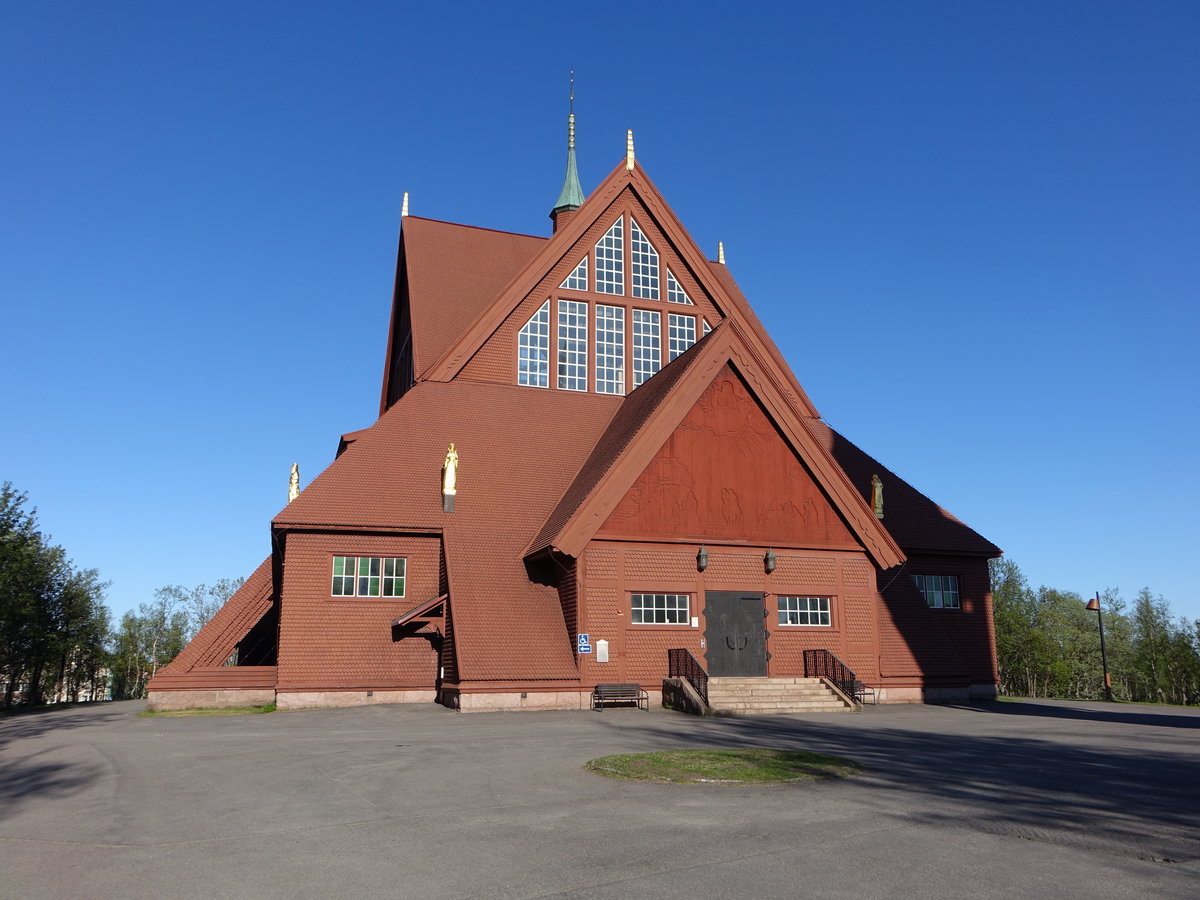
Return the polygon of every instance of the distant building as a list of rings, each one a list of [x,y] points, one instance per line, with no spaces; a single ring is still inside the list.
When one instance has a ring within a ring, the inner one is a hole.
[[[378,421],[342,437],[336,459],[272,521],[273,552],[179,657],[148,685],[152,707],[278,702],[280,708],[389,702],[439,702],[463,710],[586,707],[597,683],[634,682],[656,693],[668,674],[668,650],[687,650],[707,674],[776,678],[804,675],[817,650],[831,653],[888,702],[995,696],[997,679],[987,561],[1001,551],[826,425],[722,263],[706,259],[632,155],[626,157],[585,200],[575,175],[573,144],[550,238],[404,216]],[[355,321],[332,319],[330,358],[371,346]]]

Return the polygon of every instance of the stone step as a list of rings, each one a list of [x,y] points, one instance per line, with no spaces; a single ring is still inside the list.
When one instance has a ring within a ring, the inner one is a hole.
[[[817,694],[807,694],[797,697],[777,696],[732,697],[708,694],[708,704],[715,707],[726,706],[731,703],[842,703],[841,698]]]
[[[802,713],[811,712],[845,712],[849,710],[844,703],[835,704],[830,703],[813,703],[745,704],[736,704],[713,706],[713,711],[717,713],[725,713],[741,715]]]
[[[710,693],[748,693],[752,692],[765,693],[782,693],[786,694],[799,693],[828,693],[828,688],[823,685],[777,685],[771,684],[726,686],[722,685],[715,686],[710,684],[709,689]]]
[[[770,684],[802,684],[821,685],[822,681],[818,678],[798,677],[761,677],[739,676],[720,676],[709,678],[709,685]]]
[[[718,714],[743,715],[846,711],[853,708],[819,679],[799,677],[774,678],[725,676],[708,679],[709,707]]]
[[[708,687],[709,694],[738,694],[743,695],[760,694],[764,695],[773,694],[784,694],[788,696],[803,694],[828,694],[829,689],[822,685],[813,686],[806,684],[740,684],[728,689],[725,684],[714,687],[711,683]]]

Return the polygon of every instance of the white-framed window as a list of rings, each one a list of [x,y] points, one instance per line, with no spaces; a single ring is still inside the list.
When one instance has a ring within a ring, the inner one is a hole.
[[[633,341],[632,345],[633,387],[639,386],[661,369],[661,317],[659,311],[634,309],[632,315]]]
[[[778,624],[782,626],[831,626],[830,597],[777,596]]]
[[[693,301],[684,289],[678,282],[671,271],[667,268],[667,298],[669,302],[684,304],[689,305],[694,305]]]
[[[586,291],[588,288],[588,259],[585,255],[578,265],[567,277],[562,284],[560,288],[573,290]]]
[[[557,388],[565,390],[587,391],[588,329],[588,306],[586,302],[558,300],[558,331]]]
[[[932,608],[959,609],[960,605],[959,585],[957,576],[949,575],[914,575],[913,579],[918,589],[925,598],[928,606]]]
[[[636,222],[631,215],[630,219],[632,296],[639,299],[659,300],[659,256]]]
[[[595,341],[595,389],[598,393],[624,395],[625,359],[625,311],[623,307],[602,305],[598,304],[596,308]]]
[[[548,299],[519,332],[518,341],[518,384],[541,387],[549,387],[550,313],[550,303]]]
[[[702,322],[704,335],[711,333],[712,329],[710,325],[706,319],[703,319]]]
[[[631,624],[667,624],[690,625],[689,611],[690,607],[690,596],[686,594],[635,593],[631,595]]]
[[[357,557],[353,556],[334,556],[332,562],[332,580],[331,595],[335,597],[372,597],[401,598],[405,596],[406,558]]]
[[[696,342],[696,317],[671,313],[668,317],[668,350],[669,360],[674,360]]]
[[[596,292],[619,295],[624,295],[624,248],[623,219],[618,219],[595,245],[595,268]]]

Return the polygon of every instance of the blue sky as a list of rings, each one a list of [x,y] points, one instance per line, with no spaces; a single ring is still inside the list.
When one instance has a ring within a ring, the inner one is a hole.
[[[1079,592],[1150,587],[1182,614],[1200,618],[1193,568],[1198,533],[1196,337],[1200,330],[1200,7],[1193,2],[1107,3],[1050,3],[512,4],[293,3],[9,3],[0,13],[0,279],[5,359],[0,476],[29,493],[44,527],[77,561],[112,580],[107,601],[118,615],[162,587],[248,574],[269,552],[269,520],[283,504],[292,461],[306,483],[331,461],[340,433],[368,426],[377,414],[402,192],[409,191],[414,215],[545,235],[563,173],[567,69],[576,67],[580,178],[587,192],[623,157],[625,128],[634,128],[639,161],[708,255],[724,240],[730,268],[820,411],[833,426],[1007,551],[1033,582]]]

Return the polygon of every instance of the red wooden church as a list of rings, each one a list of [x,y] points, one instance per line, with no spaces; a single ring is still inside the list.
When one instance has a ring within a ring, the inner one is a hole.
[[[987,562],[1001,551],[822,422],[819,414],[722,263],[705,257],[634,158],[631,134],[626,157],[585,200],[576,175],[572,118],[567,175],[548,239],[404,216],[379,416],[371,427],[342,436],[335,461],[272,520],[272,554],[149,689],[152,708],[277,703],[281,707],[436,701],[461,710],[587,707],[597,683],[637,683],[656,698],[669,675],[754,678],[764,685],[833,672],[871,687],[885,702],[995,696],[997,680]]]

